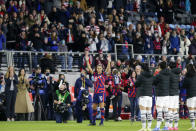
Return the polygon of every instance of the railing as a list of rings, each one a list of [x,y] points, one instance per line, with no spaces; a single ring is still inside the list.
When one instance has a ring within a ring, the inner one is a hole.
[[[186,66],[187,62],[189,56],[187,55],[180,55],[182,54],[176,55],[171,55],[155,54],[139,54],[133,53],[133,58],[137,59],[138,56],[142,56],[142,61],[148,63],[149,65],[150,66],[151,66],[151,62],[154,61],[155,61],[156,65],[162,58],[162,56],[165,56],[166,61],[176,61],[179,56],[181,59],[182,67],[184,68]],[[196,58],[195,54],[194,56],[193,54],[192,57]]]
[[[66,71],[64,72],[71,71],[79,71],[80,63],[84,54],[85,53],[77,52],[42,52],[24,51],[11,51],[3,50],[5,51],[0,51],[0,56],[2,56],[2,62],[0,62],[0,65],[3,67],[1,68],[6,67],[5,70],[7,70],[7,67],[11,65],[15,67],[16,69],[17,70],[21,68],[25,68],[28,72],[28,69],[31,73],[32,69],[33,69],[40,65],[42,58],[44,58],[45,54],[50,54],[52,58],[52,64],[56,67],[56,71]],[[95,57],[99,53],[88,53]],[[115,53],[110,53],[111,54],[114,59],[115,57]],[[104,53],[103,53],[105,55],[109,53]]]
[[[12,51],[2,50],[4,51],[0,51],[0,65],[1,70],[7,70],[7,66],[13,65],[16,69],[17,70],[21,68],[25,68],[26,70],[31,72],[32,70],[33,69],[40,65],[40,60],[45,57],[43,56],[46,54],[50,54],[52,57],[52,63],[54,66],[57,72],[63,71],[67,72],[68,71],[72,71],[76,72],[79,71],[79,68],[81,64],[82,57],[85,53],[77,52],[43,52],[23,51]],[[123,59],[127,61],[131,58],[137,58],[138,55],[142,56],[142,61],[149,63],[149,67],[150,66],[152,61],[156,61],[156,63],[160,60],[161,56],[166,56],[167,60],[170,60],[172,56],[173,57],[175,61],[179,56],[182,58],[182,63],[186,62],[188,56],[187,55],[172,55],[152,54],[138,54],[134,53],[133,49],[133,45],[129,44],[128,45],[122,44],[115,44],[115,53],[110,53],[112,56],[113,60]],[[89,53],[95,57],[99,53]],[[104,53],[102,54],[106,55],[109,53]]]
[[[121,59],[128,60],[134,56],[133,47],[134,46],[130,44],[124,45],[126,44],[115,44],[115,59],[117,62],[117,59]]]

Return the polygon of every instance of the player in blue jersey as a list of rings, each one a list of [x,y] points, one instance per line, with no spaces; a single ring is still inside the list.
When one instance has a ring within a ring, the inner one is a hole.
[[[85,58],[87,65],[87,67],[89,71],[93,76],[94,85],[94,89],[93,104],[93,122],[89,125],[96,125],[96,122],[97,108],[99,105],[101,112],[101,121],[99,125],[102,126],[103,124],[105,112],[104,107],[104,103],[106,98],[105,83],[106,77],[106,73],[110,73],[111,70],[110,69],[111,56],[109,55],[108,54],[107,61],[108,61],[106,70],[105,71],[104,73],[102,65],[97,65],[96,70],[95,72],[94,72],[89,63],[89,58],[87,55]]]

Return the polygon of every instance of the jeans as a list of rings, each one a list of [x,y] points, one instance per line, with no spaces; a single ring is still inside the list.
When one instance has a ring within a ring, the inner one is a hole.
[[[138,100],[138,98],[134,97],[129,97],[130,105],[131,115],[131,119],[135,119],[134,118],[136,114],[137,119],[140,119],[141,118],[140,113],[139,105]]]
[[[16,91],[9,91],[7,92],[6,93],[6,114],[7,118],[14,118],[15,116],[15,107],[16,95]]]
[[[113,104],[113,115],[114,119],[119,117],[121,114],[122,100],[122,94],[120,94],[118,95],[114,98],[112,102]]]
[[[73,57],[70,53],[68,56],[68,69],[71,70],[72,68],[73,61]]]
[[[60,55],[59,57],[59,61],[60,59],[62,69],[65,69],[66,67],[66,59],[65,55]]]

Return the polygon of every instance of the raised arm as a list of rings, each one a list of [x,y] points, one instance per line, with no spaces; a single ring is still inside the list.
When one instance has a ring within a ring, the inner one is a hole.
[[[86,60],[87,68],[88,68],[90,73],[93,74],[94,73],[89,62],[89,58],[90,60],[89,56],[85,56],[85,62]]]
[[[110,66],[111,62],[111,56],[112,55],[108,54],[107,59],[108,62],[107,67],[105,72],[108,74],[111,72],[111,64]]]

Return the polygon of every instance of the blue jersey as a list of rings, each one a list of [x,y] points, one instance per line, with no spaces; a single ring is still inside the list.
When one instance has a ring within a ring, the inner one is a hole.
[[[105,84],[106,76],[104,72],[101,74],[94,73],[94,94],[105,93]]]

